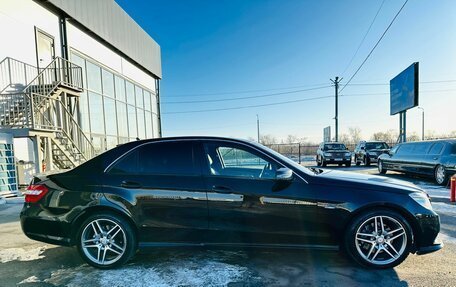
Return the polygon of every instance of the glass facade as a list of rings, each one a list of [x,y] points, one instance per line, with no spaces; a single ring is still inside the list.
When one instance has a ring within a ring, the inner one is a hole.
[[[98,153],[113,147],[119,144],[138,139],[159,137],[159,122],[157,100],[157,96],[155,92],[155,83],[153,87],[145,87],[138,84],[81,55],[75,51],[71,51],[71,61],[83,68],[83,79],[84,89],[79,99],[79,110],[78,114],[80,124],[85,133],[89,135]]]

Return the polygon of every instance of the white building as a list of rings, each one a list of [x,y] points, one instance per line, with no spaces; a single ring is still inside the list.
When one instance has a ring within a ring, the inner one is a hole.
[[[0,0],[0,34],[3,43],[0,48],[0,133],[12,135],[15,163],[6,165],[8,170],[0,170],[0,194],[17,190],[17,184],[27,184],[34,173],[58,169],[71,168],[107,149],[132,140],[161,136],[159,100],[159,81],[161,77],[161,58],[159,45],[112,0],[50,0],[46,1],[20,0]]]

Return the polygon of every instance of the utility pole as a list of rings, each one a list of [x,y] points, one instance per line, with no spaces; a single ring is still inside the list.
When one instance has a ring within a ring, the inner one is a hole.
[[[338,94],[339,84],[342,79],[336,76],[335,79],[336,80],[329,79],[334,83],[335,89],[335,127],[335,140],[337,143],[338,139]]]
[[[424,108],[420,107],[416,107],[421,110],[422,110],[422,141],[426,140],[425,139],[425,113]]]
[[[257,140],[259,144],[260,142],[260,123],[258,114],[256,115],[257,117]]]

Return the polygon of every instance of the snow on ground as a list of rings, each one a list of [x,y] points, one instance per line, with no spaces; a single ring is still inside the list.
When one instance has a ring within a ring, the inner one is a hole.
[[[0,262],[3,263],[16,260],[19,261],[30,261],[42,258],[44,258],[45,257],[41,254],[45,251],[45,247],[37,247],[39,248],[29,249],[28,250],[21,248],[9,248],[0,250]]]
[[[178,258],[172,258],[166,262],[152,262],[139,265],[134,263],[130,263],[122,268],[110,270],[99,270],[85,264],[77,267],[63,268],[53,271],[48,278],[39,279],[34,276],[25,279],[17,285],[25,284],[30,282],[51,284],[57,286],[107,286],[111,287],[130,286],[136,287],[143,286],[156,286],[160,287],[171,286],[226,286],[233,283],[246,281],[253,282],[260,279],[252,275],[248,268],[235,264],[224,262],[220,255],[212,256],[209,252],[208,256],[202,256]]]

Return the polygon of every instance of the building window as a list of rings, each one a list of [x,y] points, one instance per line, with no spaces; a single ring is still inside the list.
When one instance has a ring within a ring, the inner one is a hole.
[[[94,133],[101,134],[105,134],[104,126],[104,122],[103,101],[102,96],[96,93],[92,92],[89,91],[90,111],[91,132]]]
[[[146,137],[145,125],[144,110],[138,108],[137,110],[138,128],[138,137],[141,139],[145,139]]]
[[[102,93],[101,78],[101,68],[96,65],[88,61],[86,61],[87,65],[87,79],[88,89],[97,92],[101,94]]]
[[[116,99],[123,102],[126,102],[125,93],[125,80],[117,76],[115,76],[115,89]]]
[[[127,138],[128,136],[128,128],[127,113],[127,109],[126,104],[121,102],[117,102],[116,110],[117,110],[118,133],[119,136]]]
[[[114,98],[114,77],[112,73],[107,71],[104,68],[102,71],[102,76],[103,94],[110,97]]]
[[[127,103],[131,105],[136,106],[134,89],[134,85],[128,81],[126,81],[126,89]]]
[[[127,107],[128,113],[128,117],[129,135],[130,139],[132,139],[134,140],[137,136],[138,138],[137,127],[136,113],[136,109],[134,106],[128,105],[128,109]]]
[[[136,106],[143,109],[144,108],[143,91],[140,87],[136,86],[135,87],[136,102]]]
[[[106,115],[110,115],[106,118],[105,122],[106,128],[106,134],[109,135],[113,136],[117,136],[117,129],[116,116],[116,112],[115,101],[112,99],[105,97],[104,100],[104,110]]]

